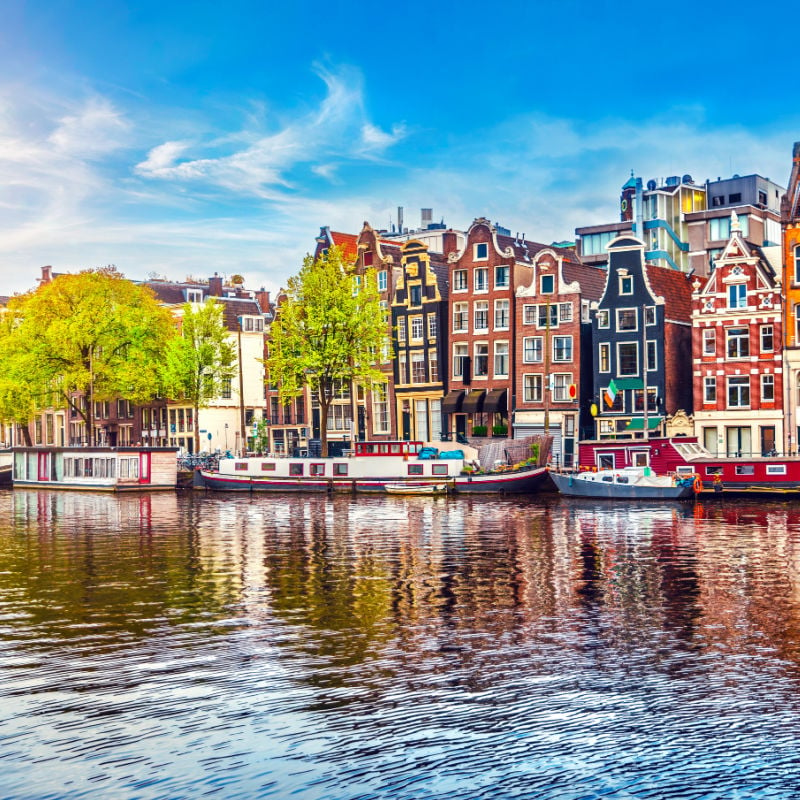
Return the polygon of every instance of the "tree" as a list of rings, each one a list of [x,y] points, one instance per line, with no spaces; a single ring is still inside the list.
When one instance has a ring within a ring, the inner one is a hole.
[[[159,376],[166,345],[175,332],[169,312],[159,304],[150,290],[126,279],[112,266],[61,276],[30,293],[12,298],[9,303],[9,318],[0,330],[0,372],[6,385],[10,381],[19,385],[21,394],[19,399],[1,401],[6,412],[14,421],[26,422],[37,412],[50,407],[70,407],[85,422],[89,444],[95,445],[94,402],[123,397],[135,403],[149,402],[160,390]]]
[[[285,299],[280,305],[270,331],[271,337],[266,365],[271,383],[277,383],[279,399],[283,404],[302,393],[307,384],[319,404],[322,452],[325,457],[328,453],[327,426],[329,409],[336,389],[346,383],[368,388],[382,381],[382,374],[375,365],[378,353],[389,346],[387,328],[382,310],[374,270],[357,276],[353,265],[345,262],[341,249],[334,247],[316,260],[308,255],[298,275],[290,279]]]
[[[200,451],[198,416],[200,407],[207,407],[212,399],[220,395],[224,383],[234,378],[237,356],[223,319],[223,307],[208,297],[204,304],[196,308],[187,303],[183,306],[181,334],[170,342],[165,363],[164,378],[171,399],[188,401],[194,410],[194,452]]]

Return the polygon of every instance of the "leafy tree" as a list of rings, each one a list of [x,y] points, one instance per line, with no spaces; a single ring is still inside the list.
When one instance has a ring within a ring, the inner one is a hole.
[[[194,409],[194,452],[200,451],[198,416],[200,407],[207,407],[212,399],[220,395],[224,381],[232,379],[236,373],[237,355],[224,321],[222,306],[208,297],[204,304],[196,308],[187,303],[183,306],[181,335],[171,341],[167,351],[164,373],[167,390],[172,399],[188,401]]]
[[[149,402],[160,390],[159,375],[167,342],[175,335],[170,313],[159,304],[150,290],[126,279],[112,266],[61,276],[30,293],[12,298],[9,303],[9,317],[0,330],[0,372],[7,387],[8,380],[19,385],[21,393],[17,399],[8,401],[8,392],[0,388],[3,412],[15,421],[26,422],[37,412],[49,407],[71,407],[85,423],[90,444],[95,444],[93,402],[123,397],[135,403]],[[85,403],[78,402],[80,396],[87,398]]]
[[[319,404],[322,452],[326,457],[328,452],[327,430],[328,412],[337,387],[352,382],[359,386],[370,387],[382,381],[382,375],[375,365],[377,353],[389,343],[374,271],[356,277],[353,265],[345,262],[341,249],[334,247],[316,260],[307,255],[300,273],[291,279],[270,331],[271,338],[266,365],[271,383],[277,383],[279,398],[282,404],[301,394],[307,384]]]

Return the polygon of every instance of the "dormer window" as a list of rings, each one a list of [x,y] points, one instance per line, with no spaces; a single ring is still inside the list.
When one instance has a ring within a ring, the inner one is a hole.
[[[551,274],[540,275],[540,294],[553,294],[555,287],[555,276]]]
[[[633,277],[629,275],[621,275],[620,278],[620,295],[633,295]]]
[[[187,302],[199,304],[203,302],[203,293],[201,289],[187,289]]]
[[[364,266],[372,266],[374,254],[370,251],[368,251],[363,253],[363,262]]]
[[[475,243],[474,246],[474,260],[488,260],[488,243]]]

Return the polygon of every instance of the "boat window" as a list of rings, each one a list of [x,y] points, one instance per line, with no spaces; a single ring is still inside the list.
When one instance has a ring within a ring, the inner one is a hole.
[[[334,475],[341,476],[348,476],[348,463],[334,463],[333,468]]]
[[[744,465],[737,465],[735,468],[735,474],[740,475],[754,475],[754,466],[751,464]]]
[[[723,470],[721,466],[707,466],[705,470],[706,475],[722,475]]]
[[[389,447],[391,448],[390,452],[393,454],[398,454],[402,452],[402,445],[398,443],[399,444],[393,444]]]
[[[769,475],[786,475],[786,464],[767,464],[766,467],[766,473]]]
[[[291,463],[289,466],[289,476],[301,476],[304,474],[303,467],[304,465],[301,463]]]
[[[310,466],[310,475],[319,476],[324,476],[325,472],[325,463],[311,463]]]
[[[617,482],[621,484],[626,484],[630,481],[629,480],[627,476],[618,476]]]
[[[248,466],[246,462],[236,462],[234,466],[236,472],[237,471],[247,471],[248,467]]]
[[[447,465],[443,464],[433,464],[432,467],[432,475],[448,475],[448,470]]]
[[[423,464],[408,464],[408,475],[423,475]]]
[[[275,471],[277,465],[273,462],[261,462],[261,471]]]
[[[613,482],[613,478],[610,476],[604,476],[600,479],[604,482]]]

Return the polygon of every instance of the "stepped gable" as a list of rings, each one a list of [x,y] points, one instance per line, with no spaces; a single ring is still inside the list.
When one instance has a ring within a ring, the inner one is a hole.
[[[584,299],[592,301],[599,301],[603,294],[607,275],[607,270],[603,268],[587,265],[578,261],[564,259],[563,264],[563,274],[565,281],[572,283],[577,282],[581,288],[581,294]]]
[[[690,322],[692,315],[692,289],[690,276],[686,273],[673,269],[652,265],[646,265],[647,279],[653,292],[657,296],[665,299],[665,318],[670,320]]]

